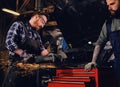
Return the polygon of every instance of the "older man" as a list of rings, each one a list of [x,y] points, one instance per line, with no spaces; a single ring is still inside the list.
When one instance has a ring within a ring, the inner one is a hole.
[[[18,20],[17,20],[14,22],[13,23],[8,31],[6,39],[6,46],[9,51],[10,60],[11,62],[11,66],[10,66],[7,74],[8,74],[5,79],[3,83],[2,87],[13,87],[26,86],[33,87],[33,86],[35,87],[35,82],[29,82],[28,84],[28,81],[22,81],[22,83],[20,82],[21,78],[17,78],[19,77],[17,76],[15,71],[16,69],[16,67],[14,66],[17,62],[21,61],[25,61],[32,57],[33,53],[35,55],[47,56],[49,52],[46,50],[42,44],[41,38],[38,32],[37,31],[45,26],[46,23],[48,19],[47,18],[47,14],[39,12],[35,12],[29,17],[22,18]],[[25,84],[23,83],[25,82]],[[28,85],[29,84],[31,85]]]

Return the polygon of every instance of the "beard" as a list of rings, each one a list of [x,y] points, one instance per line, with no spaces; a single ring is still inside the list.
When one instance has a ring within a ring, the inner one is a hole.
[[[109,16],[113,17],[117,17],[120,16],[120,7],[115,11],[116,10],[112,10],[108,12]]]
[[[114,10],[110,11],[111,15],[115,15],[116,13],[116,11],[112,11]]]
[[[118,8],[113,15],[112,13],[111,15],[116,18],[120,18],[120,8]]]

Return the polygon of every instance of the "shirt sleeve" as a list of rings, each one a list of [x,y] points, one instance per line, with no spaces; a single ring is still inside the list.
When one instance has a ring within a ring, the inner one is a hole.
[[[19,29],[20,25],[20,23],[16,22],[14,22],[11,26],[9,30],[8,31],[6,38],[5,45],[6,43],[6,48],[11,51],[13,52],[15,49],[18,49],[18,47],[14,40],[15,40],[15,36],[17,35],[17,30]]]
[[[98,40],[96,41],[96,45],[101,45],[102,46],[103,45],[108,41],[107,30],[106,26],[106,22],[105,22],[100,33]]]

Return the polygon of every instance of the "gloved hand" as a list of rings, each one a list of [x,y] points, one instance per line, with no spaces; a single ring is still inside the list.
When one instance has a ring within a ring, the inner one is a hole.
[[[23,51],[20,56],[21,57],[23,58],[23,61],[27,61],[28,59],[32,57],[32,54],[28,54],[24,51]]]
[[[96,62],[89,62],[89,63],[84,66],[86,67],[84,67],[86,71],[89,71],[93,68],[97,66]]]

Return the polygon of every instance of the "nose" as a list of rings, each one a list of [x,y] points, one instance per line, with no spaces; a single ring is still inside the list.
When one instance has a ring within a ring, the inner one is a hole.
[[[112,7],[110,6],[108,6],[108,10],[112,10]]]
[[[40,22],[39,22],[38,26],[42,28],[44,27],[44,24]]]
[[[44,26],[44,24],[41,24],[42,29]]]

